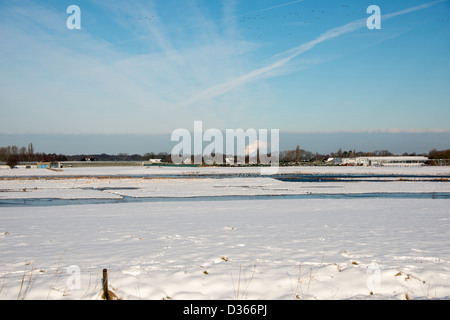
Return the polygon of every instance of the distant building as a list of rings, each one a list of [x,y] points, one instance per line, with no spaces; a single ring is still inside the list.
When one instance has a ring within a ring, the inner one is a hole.
[[[162,163],[162,159],[149,159],[149,163],[152,164]]]
[[[234,164],[234,157],[226,157],[225,159],[225,163],[228,164]]]
[[[37,168],[40,169],[47,169],[51,168],[51,163],[49,162],[38,162],[37,164]]]
[[[425,165],[425,162],[429,160],[428,157],[420,156],[388,156],[386,157],[367,157],[345,158],[330,158],[326,161],[334,164],[341,165],[367,166],[420,166]]]

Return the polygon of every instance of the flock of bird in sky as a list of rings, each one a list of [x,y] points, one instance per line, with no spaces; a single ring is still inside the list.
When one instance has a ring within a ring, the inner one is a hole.
[[[325,16],[326,11],[321,9],[317,10],[312,9],[307,12],[292,12],[280,14],[272,14],[268,15],[260,14],[253,14],[238,17],[238,22],[242,24],[244,29],[245,29],[256,37],[262,37],[264,36],[262,24],[256,24],[259,22],[265,22],[277,20],[283,23],[279,26],[283,26],[286,28],[279,29],[280,34],[284,36],[290,36],[294,35],[292,26],[296,26],[307,25],[319,20]],[[351,9],[350,5],[342,4],[341,8],[346,11],[344,16],[349,17],[355,16],[355,9]],[[137,18],[138,21],[143,22],[149,22],[156,18],[154,16],[146,16]],[[441,19],[437,18],[435,22],[450,22],[450,19]],[[263,9],[256,12],[264,11]]]
[[[308,13],[312,14],[307,17],[305,13],[297,12],[292,12],[280,14],[272,14],[270,15],[258,14],[242,16],[239,16],[238,22],[245,24],[244,28],[251,32],[253,32],[254,37],[262,37],[263,33],[261,31],[261,27],[251,23],[256,22],[266,22],[270,20],[279,20],[287,25],[306,25],[310,24],[313,20],[319,20],[326,12],[323,10],[315,10],[313,9]],[[136,19],[140,22],[150,22],[155,19],[155,15],[149,16],[139,17]],[[345,4],[341,7],[349,10],[345,15],[350,16],[355,14],[354,10],[350,11],[350,10],[350,6]],[[292,31],[288,32],[289,31],[280,30],[284,36],[291,36],[293,35]]]

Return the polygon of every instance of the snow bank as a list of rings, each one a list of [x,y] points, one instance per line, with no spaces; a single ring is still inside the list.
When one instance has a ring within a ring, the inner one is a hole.
[[[54,177],[71,175],[76,176],[84,176],[95,175],[99,176],[122,175],[169,175],[192,174],[259,174],[262,168],[256,167],[180,167],[158,166],[152,166],[150,167],[106,167],[66,168],[57,171],[45,169],[0,169],[0,177],[40,176],[54,176]],[[303,173],[306,174],[406,174],[415,174],[419,175],[423,174],[432,175],[450,175],[450,166],[440,166],[404,167],[365,167],[343,166],[288,166],[288,167],[278,167],[278,173],[283,174]]]

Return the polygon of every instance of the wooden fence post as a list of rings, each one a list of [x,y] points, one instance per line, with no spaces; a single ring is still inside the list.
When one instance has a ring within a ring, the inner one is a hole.
[[[105,300],[110,300],[108,286],[108,281],[107,268],[103,269],[103,296]]]

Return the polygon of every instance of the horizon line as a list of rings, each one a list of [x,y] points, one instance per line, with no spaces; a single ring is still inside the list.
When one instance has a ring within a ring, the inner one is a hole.
[[[392,128],[364,129],[342,130],[286,130],[275,128],[248,128],[239,127],[235,128],[218,129],[221,131],[242,129],[245,130],[253,129],[258,130],[264,129],[271,130],[277,129],[280,133],[301,134],[329,134],[352,133],[357,134],[366,133],[370,134],[375,133],[450,133],[450,129],[438,128],[426,128],[422,129],[406,128]],[[17,132],[13,133],[9,132],[0,132],[0,135],[55,135],[66,136],[70,135],[77,136],[95,135],[99,136],[136,135],[148,136],[153,135],[169,135],[173,132],[160,133],[128,133],[96,132],[68,132],[64,133],[60,132]],[[213,128],[205,128],[204,131]],[[194,130],[189,130],[187,131],[194,132]],[[177,128],[181,130],[186,128]]]

